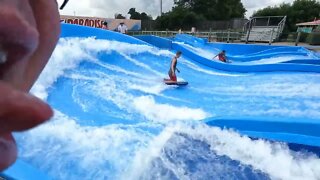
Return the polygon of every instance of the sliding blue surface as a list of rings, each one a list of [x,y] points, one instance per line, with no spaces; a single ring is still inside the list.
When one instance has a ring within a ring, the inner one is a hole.
[[[154,36],[136,36],[140,39],[150,43],[160,48],[169,48],[174,50],[183,52],[184,55],[200,63],[218,70],[247,73],[250,72],[266,72],[281,71],[288,72],[292,71],[305,72],[320,72],[320,59],[317,54],[302,47],[277,46],[259,45],[232,44],[224,43],[208,43],[206,40],[188,35],[179,34],[172,40]],[[224,63],[212,58],[224,49],[227,54],[227,59],[233,63]]]
[[[182,35],[177,36],[174,41],[153,36],[141,36],[136,38],[110,31],[72,25],[63,24],[61,37],[57,48],[43,73],[31,91],[48,102],[55,111],[55,115],[50,122],[28,132],[15,134],[19,150],[19,160],[16,165],[4,173],[4,177],[22,179],[119,179],[194,179],[278,179],[306,177],[317,178],[319,157],[320,137],[319,128],[320,96],[319,92],[320,76],[316,56],[304,48],[292,47],[219,44],[212,44],[203,39]],[[183,51],[183,55],[178,61],[178,66],[181,72],[177,79],[190,82],[187,87],[166,86],[162,81],[167,75],[171,60],[177,50]],[[233,63],[225,64],[207,58],[212,55],[224,48]],[[293,164],[294,168],[302,163],[313,172],[305,171],[285,166],[278,172],[269,162],[277,163],[280,157],[284,163]],[[282,62],[268,64],[268,59],[279,55]],[[310,63],[299,62],[305,60]]]

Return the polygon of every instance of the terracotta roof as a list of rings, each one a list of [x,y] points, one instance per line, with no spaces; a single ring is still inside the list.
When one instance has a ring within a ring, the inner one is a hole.
[[[320,20],[315,20],[317,21],[305,22],[296,24],[296,26],[315,26],[320,25]]]

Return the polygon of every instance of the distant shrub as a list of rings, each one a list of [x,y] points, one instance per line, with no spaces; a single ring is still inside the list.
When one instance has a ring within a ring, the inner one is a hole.
[[[293,33],[289,33],[287,36],[287,41],[290,42],[295,42],[295,41],[297,37],[297,33],[295,32]]]
[[[311,45],[320,45],[320,32],[313,32],[309,34],[307,38],[307,42]]]
[[[292,32],[294,33],[289,33],[287,37],[287,41],[290,42],[295,42],[297,38],[298,34],[297,32]],[[309,34],[310,33],[301,32],[300,38],[299,41],[300,42],[306,43],[307,42],[307,38]]]
[[[300,38],[299,42],[305,42],[303,43],[307,42],[307,38],[309,34],[310,33],[301,32]]]
[[[313,32],[320,32],[320,25],[318,25],[317,28],[314,29]]]

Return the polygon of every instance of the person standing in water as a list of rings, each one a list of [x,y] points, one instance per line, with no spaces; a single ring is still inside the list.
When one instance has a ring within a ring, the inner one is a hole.
[[[179,73],[180,73],[179,69],[175,66],[177,66],[177,63],[178,57],[179,59],[182,53],[181,51],[178,51],[171,61],[170,69],[169,70],[168,74],[170,78],[171,81],[173,81],[177,82],[176,71]]]
[[[226,51],[224,50],[222,51],[217,55],[214,57],[213,58],[213,59],[218,56],[218,59],[221,61],[226,63],[227,61],[226,55]]]

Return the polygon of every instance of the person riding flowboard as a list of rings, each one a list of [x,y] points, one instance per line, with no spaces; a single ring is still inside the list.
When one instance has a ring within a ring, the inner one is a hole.
[[[180,57],[182,53],[179,51],[178,51],[171,61],[170,68],[168,74],[170,78],[171,79],[164,79],[164,83],[168,85],[172,85],[183,86],[188,85],[188,82],[184,81],[177,82],[179,81],[177,81],[176,72],[175,74],[176,70],[179,74],[180,73],[179,69],[175,66],[177,66],[177,61],[179,57]]]
[[[181,53],[182,55],[181,51],[178,51],[171,61],[170,69],[169,70],[168,74],[170,78],[171,81],[177,82],[176,71],[179,73],[180,73],[179,69],[177,69],[177,61],[179,57],[180,59]]]
[[[218,55],[218,59],[223,62],[227,63],[226,52],[225,50],[221,51],[220,53],[214,57],[213,58],[213,59],[217,57]]]

